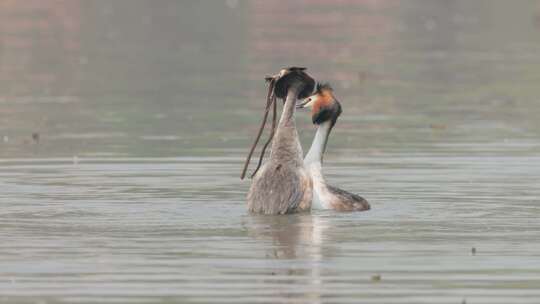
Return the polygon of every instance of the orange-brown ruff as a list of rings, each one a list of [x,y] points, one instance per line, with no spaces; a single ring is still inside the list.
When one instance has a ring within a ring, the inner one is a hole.
[[[371,209],[369,203],[363,198],[357,195],[327,184],[322,172],[322,162],[327,143],[330,133],[342,111],[341,105],[334,96],[332,88],[327,84],[319,84],[315,94],[307,98],[299,107],[311,107],[312,120],[314,124],[319,125],[311,147],[304,160],[305,165],[312,179],[313,187],[313,194],[312,209],[332,209],[340,211],[362,211]]]

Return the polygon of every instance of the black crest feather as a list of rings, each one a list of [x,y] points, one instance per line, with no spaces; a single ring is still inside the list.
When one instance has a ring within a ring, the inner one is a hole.
[[[323,90],[326,90],[333,91],[333,89],[330,84],[326,82],[327,83],[317,83],[316,88],[316,93],[322,93]]]

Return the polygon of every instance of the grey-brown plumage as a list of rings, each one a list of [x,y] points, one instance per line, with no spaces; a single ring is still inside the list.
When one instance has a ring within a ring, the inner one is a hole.
[[[255,176],[248,195],[248,211],[260,214],[285,214],[305,211],[309,211],[311,206],[312,192],[311,180],[303,168],[296,167],[277,163],[269,163],[262,168],[259,173]]]
[[[365,199],[358,195],[354,194],[333,186],[326,184],[327,188],[331,195],[336,198],[331,204],[335,210],[342,211],[365,211],[370,209],[370,205]]]
[[[264,214],[284,214],[305,211],[311,209],[312,193],[312,184],[310,176],[304,167],[303,155],[296,128],[294,116],[298,93],[305,87],[301,81],[293,81],[288,90],[287,97],[272,146],[272,151],[268,161],[257,173],[254,177],[247,198],[249,212]]]

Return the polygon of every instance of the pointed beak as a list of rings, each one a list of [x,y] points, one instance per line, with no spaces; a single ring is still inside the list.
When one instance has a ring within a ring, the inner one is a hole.
[[[307,104],[311,101],[310,98],[305,98],[307,99],[302,100],[302,102],[301,102],[295,106],[297,107],[295,108],[300,109],[305,108]]]

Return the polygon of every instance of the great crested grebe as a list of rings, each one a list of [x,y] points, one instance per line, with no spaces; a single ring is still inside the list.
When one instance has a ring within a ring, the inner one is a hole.
[[[307,97],[314,89],[314,80],[304,72],[305,68],[289,68],[281,71],[276,77],[274,92],[277,97],[286,99],[272,144],[270,156],[268,160],[253,177],[252,183],[247,196],[249,212],[263,214],[284,214],[310,210],[312,199],[312,185],[311,178],[304,165],[302,148],[299,140],[295,122],[296,99]]]
[[[316,93],[306,99],[296,107],[301,108],[312,108],[312,120],[318,127],[310,149],[306,155],[304,162],[312,179],[313,187],[313,196],[312,209],[332,209],[340,211],[362,211],[371,209],[369,203],[363,198],[357,195],[327,184],[322,173],[322,162],[330,133],[342,111],[341,105],[334,96],[332,87],[328,84],[317,84]]]

